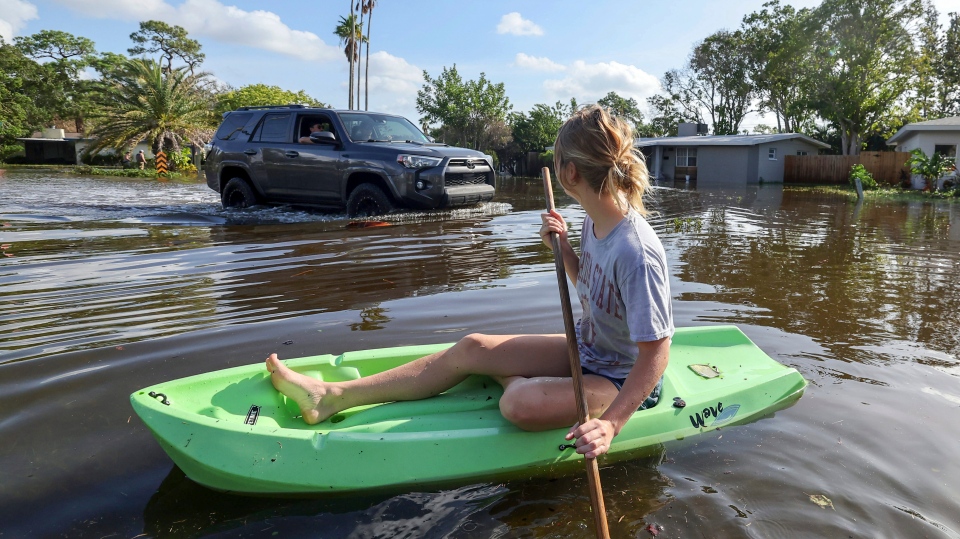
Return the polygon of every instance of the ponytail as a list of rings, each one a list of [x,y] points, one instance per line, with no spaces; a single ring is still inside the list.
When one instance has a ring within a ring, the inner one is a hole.
[[[633,146],[633,130],[625,121],[610,114],[601,106],[593,105],[576,112],[560,129],[555,145],[555,161],[557,166],[567,162],[573,162],[581,176],[596,193],[611,193],[619,209],[626,211],[632,209],[643,215],[648,213],[644,206],[643,197],[649,186],[649,176],[642,156]]]

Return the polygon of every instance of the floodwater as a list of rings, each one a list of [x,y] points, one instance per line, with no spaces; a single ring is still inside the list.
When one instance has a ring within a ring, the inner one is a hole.
[[[186,480],[132,412],[128,394],[159,381],[260,361],[273,350],[286,358],[380,347],[453,341],[469,332],[563,332],[553,260],[536,235],[544,199],[539,179],[502,179],[494,202],[474,209],[396,217],[388,227],[355,228],[342,216],[283,209],[225,212],[203,183],[61,176],[57,173],[9,170],[0,180],[0,537],[265,537],[383,538],[594,537],[584,474],[468,485],[448,489],[324,499],[264,499],[215,493]],[[960,537],[960,204],[945,202],[851,201],[841,196],[767,185],[720,190],[664,187],[655,191],[653,223],[669,253],[676,325],[735,324],[772,357],[799,370],[811,384],[798,404],[752,423],[665,444],[643,458],[600,468],[612,537],[912,537]],[[562,195],[557,205],[576,231],[584,213]]]

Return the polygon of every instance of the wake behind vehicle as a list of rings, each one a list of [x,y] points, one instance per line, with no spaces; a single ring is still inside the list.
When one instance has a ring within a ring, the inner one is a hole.
[[[347,212],[351,217],[379,215],[402,209],[438,209],[473,205],[491,200],[495,192],[495,175],[492,157],[481,152],[433,142],[408,120],[399,116],[370,112],[309,108],[302,105],[244,107],[227,113],[208,148],[204,169],[208,186],[219,193],[224,208],[242,208],[262,204],[284,204],[315,207]]]

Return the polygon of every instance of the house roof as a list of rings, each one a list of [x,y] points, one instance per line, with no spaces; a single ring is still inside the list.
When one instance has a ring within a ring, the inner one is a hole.
[[[914,131],[960,131],[960,116],[954,116],[921,122],[911,123],[904,126],[895,134],[885,142],[889,145],[894,145],[901,141]]]
[[[44,137],[42,132],[33,132],[30,137],[17,138],[17,140],[26,141],[55,141],[76,140],[84,140],[84,133],[68,132],[64,132],[64,138],[48,138]]]
[[[799,133],[780,133],[778,134],[752,135],[720,135],[675,137],[641,138],[636,139],[634,146],[639,147],[664,146],[753,146],[761,144],[794,139],[800,139],[818,148],[827,149],[831,146]]]

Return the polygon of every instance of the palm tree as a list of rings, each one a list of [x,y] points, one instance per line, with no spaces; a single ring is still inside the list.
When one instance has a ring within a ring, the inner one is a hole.
[[[376,6],[377,0],[367,0],[363,6],[363,12],[367,14],[366,50],[365,71],[365,82],[364,86],[365,90],[365,95],[364,110],[368,110],[369,100],[369,49],[370,29],[372,18],[372,11]]]
[[[191,74],[183,67],[166,71],[158,62],[148,59],[132,59],[123,63],[112,76],[104,79],[99,97],[100,109],[92,119],[96,122],[90,133],[95,140],[84,152],[91,153],[108,148],[120,151],[134,146],[141,141],[149,141],[155,154],[164,149],[178,153],[184,144],[203,144],[212,137],[217,119],[205,88],[207,81],[207,73]]]
[[[348,108],[353,110],[354,83],[355,63],[359,61],[359,45],[363,40],[362,29],[357,25],[356,16],[352,13],[347,17],[340,16],[340,21],[335,29],[334,34],[340,39],[340,44],[344,46],[344,52],[350,64],[349,81],[349,89]],[[351,11],[353,11],[353,5],[351,0]]]
[[[365,13],[362,8],[363,4],[363,0],[359,0],[356,5],[356,8],[359,12],[359,20],[358,29],[360,33],[361,40],[358,49],[358,53],[362,52],[363,44],[363,31],[364,15]],[[356,79],[356,104],[358,111],[360,108],[361,74],[359,68],[359,55],[356,61],[357,62]]]

